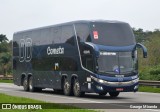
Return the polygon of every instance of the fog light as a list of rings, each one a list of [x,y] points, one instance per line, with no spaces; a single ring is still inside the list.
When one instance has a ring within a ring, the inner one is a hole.
[[[103,87],[101,86],[95,86],[98,88],[96,89],[103,90]]]
[[[134,88],[134,90],[138,89],[138,85],[137,84]]]

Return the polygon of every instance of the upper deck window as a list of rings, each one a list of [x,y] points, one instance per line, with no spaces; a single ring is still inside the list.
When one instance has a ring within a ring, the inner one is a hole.
[[[93,22],[91,25],[91,29],[92,35],[91,33],[92,37],[93,43],[102,45],[111,46],[126,46],[135,44],[135,38],[132,30],[130,26],[128,25],[130,24],[124,23],[113,23],[97,22]]]
[[[89,32],[89,25],[84,23],[80,23],[82,24],[79,23],[77,24],[75,24],[76,31],[78,39],[79,40],[81,41],[79,42],[91,42],[91,38]]]

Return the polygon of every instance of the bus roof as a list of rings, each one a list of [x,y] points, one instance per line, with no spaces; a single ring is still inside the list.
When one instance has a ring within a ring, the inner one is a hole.
[[[42,27],[30,29],[16,32],[13,34],[23,33],[36,30],[40,30],[46,28],[57,27],[55,26],[69,25],[79,23],[84,23],[88,24],[92,22],[98,22],[111,23],[125,23],[125,22],[114,20],[76,20],[78,21],[74,21],[63,23],[52,25]]]

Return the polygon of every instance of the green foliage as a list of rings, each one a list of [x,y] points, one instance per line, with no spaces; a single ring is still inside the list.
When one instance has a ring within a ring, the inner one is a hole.
[[[3,71],[4,75],[7,75],[7,71],[9,68],[10,64],[9,63],[11,59],[11,54],[7,52],[5,53],[1,53],[0,57],[0,61],[1,67],[2,67],[4,72]]]
[[[149,39],[143,42],[143,43],[147,48],[148,53],[148,57],[145,59],[143,59],[142,54],[143,53],[138,52],[139,58],[139,65],[140,75],[140,79],[145,80],[160,80],[160,31],[158,30],[154,30],[156,31],[152,32],[152,36],[151,34],[148,38]]]
[[[138,29],[133,28],[133,31],[136,38],[137,43],[141,43],[145,41],[149,40],[149,37],[155,32],[149,31],[145,31],[147,32],[143,31],[144,30],[140,28]]]
[[[9,39],[5,36],[7,35],[0,34],[0,42],[7,42],[8,40]]]
[[[160,81],[160,65],[156,65],[158,66],[148,67],[146,67],[146,68],[140,71],[140,79],[143,80],[155,80]]]
[[[9,51],[9,47],[7,42],[3,42],[1,43],[0,44],[0,53],[7,52]]]
[[[160,93],[160,88],[156,88],[149,86],[140,86],[139,89],[140,92],[147,92]]]
[[[11,54],[7,52],[5,53],[1,53],[0,59],[0,63],[4,65],[5,65],[9,62],[11,58]]]
[[[20,110],[21,109],[17,110],[19,109],[7,110],[6,111],[4,110],[1,111],[0,109],[0,112],[23,112],[21,111],[26,112],[96,112],[92,110],[82,109],[80,109],[72,106],[68,106],[59,104],[53,103],[51,108],[57,108],[55,109],[48,109],[36,110],[32,109],[26,110],[28,109]],[[27,98],[19,97],[11,96],[4,94],[0,93],[0,103],[25,103],[23,104],[28,103],[42,103],[42,104],[46,103],[46,102],[35,100]]]
[[[7,74],[9,73],[10,75],[12,71],[11,67],[12,69],[11,64],[11,48],[12,50],[11,46],[11,42],[8,43],[8,39],[7,39],[6,35],[0,34],[0,74],[8,75]]]
[[[13,83],[13,80],[0,80],[0,83]]]

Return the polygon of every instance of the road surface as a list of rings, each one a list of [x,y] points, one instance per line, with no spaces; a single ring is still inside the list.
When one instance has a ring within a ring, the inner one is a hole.
[[[113,106],[111,103],[116,103],[116,105],[121,106],[121,103],[160,103],[160,94],[158,93],[146,93],[142,92],[132,93],[133,92],[125,93],[119,93],[121,94],[117,97],[119,98],[112,98],[108,95],[104,96],[100,96],[96,94],[90,93],[91,94],[86,94],[85,96],[80,98],[72,96],[65,96],[61,94],[56,94],[50,89],[45,89],[41,92],[31,93],[32,92],[27,92],[23,91],[23,87],[20,87],[13,84],[5,83],[0,83],[0,93],[4,93],[8,95],[16,96],[20,96],[24,97],[29,98],[40,100],[48,102],[57,103],[94,103],[92,104],[99,103],[107,103]],[[147,111],[148,112],[158,111],[160,112],[160,110],[156,109],[145,109],[143,110],[139,110],[141,112]],[[123,109],[123,112],[128,111],[128,109]],[[107,110],[107,112],[112,112],[112,110]],[[121,111],[117,109],[116,111]],[[136,112],[137,110],[135,111]]]

